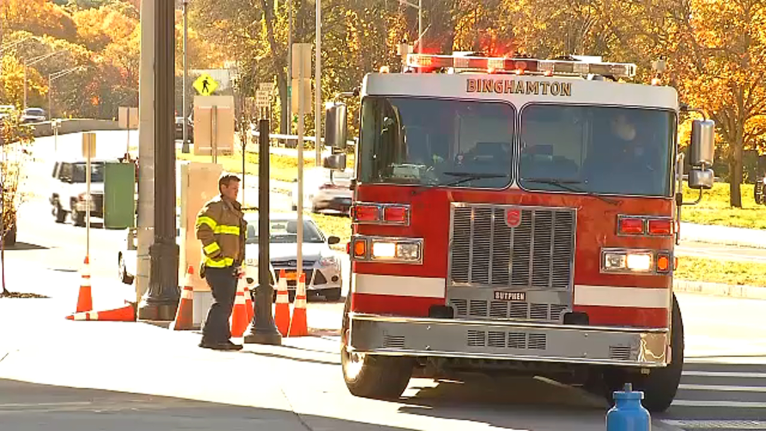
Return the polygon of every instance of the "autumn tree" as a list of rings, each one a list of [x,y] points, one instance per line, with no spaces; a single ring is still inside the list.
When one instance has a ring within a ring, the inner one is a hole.
[[[744,150],[764,144],[765,128],[765,2],[757,0],[722,0],[714,1],[690,0],[676,17],[682,30],[678,53],[684,60],[675,65],[673,71],[684,99],[692,105],[704,109],[717,124],[718,131],[725,144],[730,171],[730,205],[736,207],[742,207],[740,188],[743,178],[743,160]]]

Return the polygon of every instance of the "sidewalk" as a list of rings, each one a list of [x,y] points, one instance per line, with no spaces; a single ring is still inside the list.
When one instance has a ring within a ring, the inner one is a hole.
[[[604,429],[606,403],[595,397],[583,397],[581,391],[532,380],[529,389],[509,392],[502,388],[496,390],[477,384],[438,383],[424,379],[414,379],[400,401],[390,402],[353,397],[349,394],[341,377],[337,339],[306,337],[284,340],[283,346],[247,345],[243,352],[217,352],[198,348],[199,333],[177,332],[142,323],[120,322],[73,322],[60,319],[61,313],[47,300],[16,300],[12,307],[0,299],[0,324],[28,334],[23,343],[0,353],[0,378],[78,388],[87,388],[171,397],[251,408],[243,413],[253,422],[256,430],[283,431],[330,430],[458,430],[517,429],[544,431],[567,430],[580,431]],[[40,311],[54,314],[39,318],[42,323],[31,328],[20,325],[10,326],[22,315]],[[494,399],[496,408],[487,408]],[[655,429],[666,429],[657,423]],[[530,396],[539,401],[527,401]]]
[[[713,225],[702,225],[682,222],[680,229],[682,239],[692,241],[757,248],[763,249],[767,248],[767,230],[738,228],[732,227]]]
[[[163,396],[245,407],[233,420],[252,420],[252,429],[275,431],[373,430],[380,431],[420,430],[466,431],[496,429],[551,431],[566,429],[576,431],[604,429],[605,401],[576,389],[531,379],[520,382],[517,391],[509,391],[502,385],[495,389],[486,381],[462,384],[414,378],[401,400],[391,402],[354,397],[347,391],[341,374],[338,337],[307,337],[283,339],[283,346],[247,345],[242,352],[217,352],[196,347],[200,336],[197,331],[172,331],[148,324],[132,322],[76,322],[63,319],[73,311],[78,275],[74,273],[64,273],[34,285],[18,286],[20,280],[29,280],[28,268],[16,264],[7,273],[12,290],[32,290],[50,295],[50,299],[0,299],[0,327],[4,328],[0,342],[0,378],[43,384]],[[115,291],[101,280],[94,279],[94,308],[116,305],[125,292]],[[655,429],[670,429],[657,422]]]

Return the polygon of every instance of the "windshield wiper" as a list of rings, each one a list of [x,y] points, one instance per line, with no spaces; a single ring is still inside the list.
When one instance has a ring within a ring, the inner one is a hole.
[[[584,184],[584,182],[579,180],[571,180],[551,178],[521,178],[520,181],[552,185],[557,186],[565,190],[577,193],[584,193],[589,196],[595,197],[607,203],[614,205],[618,205],[619,202],[615,200],[607,198],[596,193],[588,191],[575,187],[570,186],[573,184]]]
[[[508,176],[505,174],[489,173],[485,173],[477,172],[479,173],[456,172],[443,172],[444,175],[459,177],[459,179],[447,183],[441,184],[437,184],[437,186],[452,186],[471,181],[475,180],[484,179],[502,178]]]

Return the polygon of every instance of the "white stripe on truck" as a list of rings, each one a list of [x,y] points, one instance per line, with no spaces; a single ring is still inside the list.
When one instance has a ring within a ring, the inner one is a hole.
[[[575,285],[574,292],[574,305],[591,306],[630,307],[655,308],[669,308],[671,295],[668,289],[664,288],[647,288],[627,287],[605,286],[581,285]]]
[[[353,274],[352,287],[352,292],[363,294],[383,295],[440,298],[445,298],[445,278],[439,278],[415,277],[383,275],[363,274]]]

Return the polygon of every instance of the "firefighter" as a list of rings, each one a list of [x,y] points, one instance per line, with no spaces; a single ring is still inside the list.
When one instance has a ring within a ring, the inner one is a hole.
[[[240,180],[236,175],[223,174],[218,181],[220,195],[206,203],[197,215],[196,224],[196,237],[201,241],[203,253],[200,271],[200,276],[205,279],[210,287],[214,300],[209,310],[203,326],[200,347],[218,350],[240,350],[243,346],[232,343],[229,322],[235,298],[238,279],[245,275],[242,266],[244,261],[246,225],[241,208],[241,204],[237,202]]]

